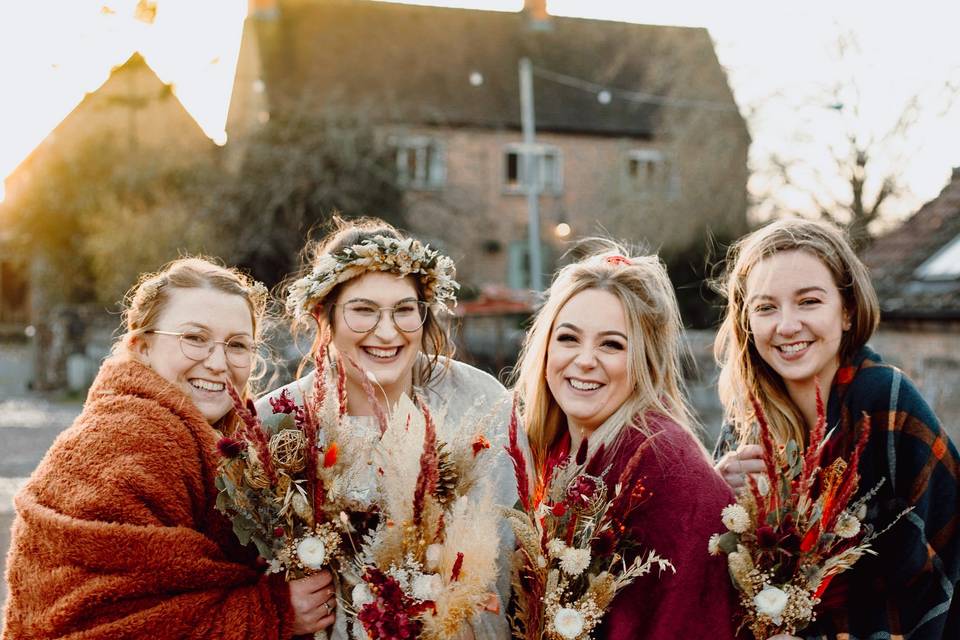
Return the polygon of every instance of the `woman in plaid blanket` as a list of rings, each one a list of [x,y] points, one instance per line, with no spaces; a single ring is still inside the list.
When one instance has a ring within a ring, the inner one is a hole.
[[[880,486],[868,503],[866,521],[879,531],[907,509],[911,510],[873,544],[877,556],[867,556],[831,583],[817,609],[817,620],[802,632],[809,638],[879,639],[908,638],[915,640],[960,639],[960,605],[953,596],[960,577],[960,462],[957,450],[912,382],[865,345],[879,321],[879,305],[867,271],[839,230],[819,222],[791,219],[774,222],[744,237],[730,249],[723,286],[729,305],[714,348],[722,369],[718,388],[728,421],[717,447],[717,468],[734,490],[744,486],[746,475],[762,469],[750,397],[759,399],[777,441],[803,442],[816,420],[816,389],[819,381],[828,397],[826,459],[849,454],[856,434],[868,414],[872,431],[859,465],[861,494]]]

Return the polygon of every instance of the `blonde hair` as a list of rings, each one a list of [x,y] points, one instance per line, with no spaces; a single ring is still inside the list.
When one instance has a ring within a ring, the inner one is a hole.
[[[670,417],[690,432],[695,433],[694,421],[683,394],[682,359],[684,351],[681,320],[675,295],[663,263],[655,256],[626,257],[628,253],[621,245],[605,239],[592,238],[587,240],[593,247],[594,253],[578,262],[566,266],[557,273],[548,291],[545,303],[536,314],[526,338],[514,376],[516,393],[522,400],[522,415],[536,466],[542,466],[551,447],[566,427],[566,418],[549,389],[545,377],[547,354],[555,320],[563,306],[575,295],[585,290],[596,289],[612,293],[622,304],[627,324],[627,376],[632,385],[632,393],[595,434],[603,434],[589,445],[593,452],[602,443],[608,446],[615,441],[623,429],[632,426],[642,431],[648,429],[645,415],[651,412]]]
[[[169,303],[175,290],[184,289],[204,288],[242,297],[250,310],[255,342],[260,343],[265,322],[268,294],[266,289],[260,284],[236,269],[222,266],[205,257],[185,257],[170,262],[156,272],[142,274],[137,282],[127,293],[123,302],[123,331],[112,347],[112,355],[140,360],[133,343],[146,333],[156,328],[156,322]],[[266,370],[266,364],[258,352],[244,394],[249,395],[249,383],[258,380]],[[225,424],[234,419],[232,410],[220,423]]]
[[[308,242],[302,251],[304,265],[297,276],[290,278],[291,282],[308,273],[324,258],[379,235],[404,241],[408,237],[385,221],[375,218],[362,218],[347,220],[333,215],[330,231],[321,240]],[[421,349],[426,358],[421,359],[414,373],[414,383],[423,384],[431,380],[439,364],[441,356],[453,357],[454,347],[447,327],[438,317],[433,305],[428,305],[423,330]],[[324,326],[332,327],[335,307],[330,303],[335,302],[345,282],[332,289],[328,295],[316,305],[316,312],[301,319],[293,321],[292,332],[295,337],[307,328],[315,331],[309,354],[301,361],[298,372],[298,378],[303,369],[319,352]],[[417,291],[418,299],[425,300],[425,292],[419,280],[415,278],[410,279]]]
[[[859,259],[842,231],[826,223],[789,217],[773,222],[743,237],[728,249],[725,272],[716,287],[727,300],[726,312],[715,341],[714,354],[721,368],[718,388],[726,419],[733,424],[742,442],[753,440],[752,427],[756,417],[749,401],[752,396],[759,401],[775,438],[781,443],[791,439],[798,443],[805,443],[807,430],[799,409],[789,396],[781,377],[760,357],[751,337],[746,299],[746,283],[752,269],[761,261],[780,252],[803,251],[820,260],[831,274],[841,296],[851,327],[842,336],[839,351],[840,362],[848,361],[865,345],[875,330],[879,321],[879,304],[867,268]]]

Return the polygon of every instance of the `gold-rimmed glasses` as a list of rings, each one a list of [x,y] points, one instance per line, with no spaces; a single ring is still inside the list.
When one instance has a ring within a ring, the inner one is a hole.
[[[370,301],[360,300],[353,300],[346,303],[335,303],[334,306],[341,308],[344,321],[348,328],[357,333],[368,333],[377,327],[384,311],[386,311],[397,330],[404,333],[414,333],[422,327],[426,318],[428,305],[425,301],[411,300],[406,300],[389,307],[379,307]]]
[[[248,338],[242,337],[234,337],[224,341],[214,340],[204,333],[191,331],[185,332],[177,332],[158,330],[149,330],[144,333],[177,337],[182,354],[189,359],[196,361],[206,360],[213,352],[217,345],[222,345],[227,362],[234,367],[245,368],[251,365],[256,348],[256,344]]]

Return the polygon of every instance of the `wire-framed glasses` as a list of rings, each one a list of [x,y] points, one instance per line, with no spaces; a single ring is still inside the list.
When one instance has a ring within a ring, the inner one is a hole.
[[[416,332],[423,326],[427,313],[427,303],[423,301],[412,300],[402,301],[391,307],[378,307],[370,301],[355,300],[350,302],[334,305],[341,308],[344,321],[348,328],[357,333],[368,333],[377,327],[385,310],[398,331],[406,333]]]
[[[214,340],[205,334],[197,332],[176,332],[157,330],[149,330],[144,333],[177,337],[182,354],[189,359],[196,361],[206,360],[213,352],[217,345],[222,345],[227,362],[232,366],[243,368],[251,365],[256,348],[256,344],[252,340],[242,337],[235,337],[225,341]]]

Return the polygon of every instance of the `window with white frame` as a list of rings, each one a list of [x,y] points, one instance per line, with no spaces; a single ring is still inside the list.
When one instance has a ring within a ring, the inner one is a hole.
[[[678,185],[672,173],[670,164],[663,152],[653,149],[632,149],[627,152],[625,162],[625,176],[628,187],[636,193],[655,195],[676,196],[678,191]]]
[[[392,143],[396,149],[396,158],[399,184],[409,188],[430,190],[443,187],[446,180],[445,153],[442,143],[435,139],[427,136],[407,136],[391,138]]]
[[[533,168],[534,186],[539,193],[552,194],[562,193],[563,187],[562,155],[558,148],[550,145],[533,145]],[[507,193],[526,193],[526,159],[524,155],[524,144],[512,144],[505,147],[505,159],[504,188]]]

